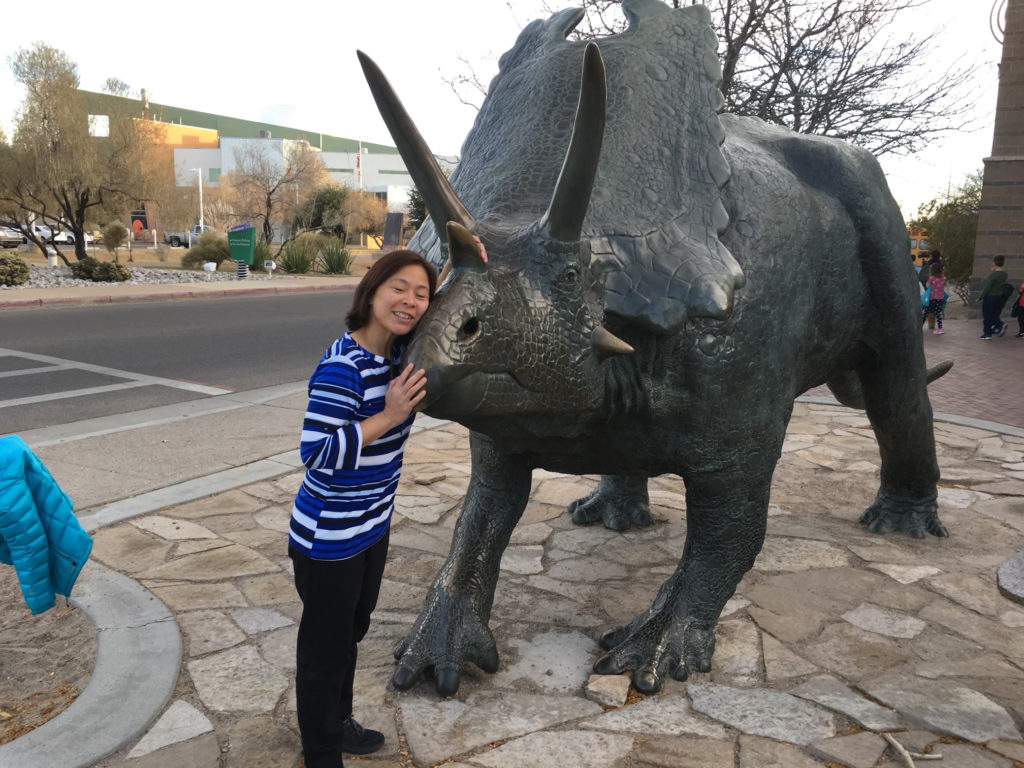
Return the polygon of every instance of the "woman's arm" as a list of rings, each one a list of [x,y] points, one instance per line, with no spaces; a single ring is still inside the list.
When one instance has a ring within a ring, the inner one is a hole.
[[[425,371],[421,369],[414,371],[411,363],[394,379],[389,384],[385,397],[385,406],[382,411],[360,422],[363,442],[369,445],[390,430],[404,422],[417,404],[425,395]]]
[[[300,446],[300,455],[305,466],[310,470],[356,469],[364,440],[360,426],[354,418],[364,398],[363,383],[358,371],[348,359],[339,357],[321,362],[311,378],[308,403],[303,422]]]

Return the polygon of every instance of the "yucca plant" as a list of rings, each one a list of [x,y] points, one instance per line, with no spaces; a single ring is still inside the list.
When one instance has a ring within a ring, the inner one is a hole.
[[[278,258],[278,266],[283,273],[292,274],[305,274],[309,272],[313,265],[316,258],[316,250],[306,242],[300,241],[292,241],[285,246]]]
[[[345,274],[349,273],[353,258],[340,240],[332,239],[324,242],[321,246],[320,257],[324,273],[329,274]]]

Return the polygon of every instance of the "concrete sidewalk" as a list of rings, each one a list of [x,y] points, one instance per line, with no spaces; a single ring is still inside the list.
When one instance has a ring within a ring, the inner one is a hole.
[[[600,526],[574,527],[564,505],[590,490],[597,480],[537,472],[529,506],[506,554],[491,623],[503,661],[497,675],[467,669],[458,695],[441,701],[427,682],[401,694],[389,688],[393,645],[410,629],[431,579],[444,559],[469,473],[467,432],[460,426],[421,419],[408,449],[384,586],[369,637],[361,648],[356,712],[365,724],[386,732],[383,751],[357,764],[371,766],[431,766],[439,763],[496,768],[561,765],[732,768],[903,765],[879,734],[891,732],[913,751],[930,747],[956,768],[1009,768],[1024,758],[1021,725],[1024,720],[1024,610],[999,595],[994,569],[1024,546],[1024,438],[957,425],[935,425],[943,474],[939,510],[953,537],[945,541],[871,536],[856,521],[877,486],[877,448],[863,415],[836,407],[798,403],[774,484],[766,547],[721,618],[713,671],[669,686],[657,697],[628,696],[628,677],[590,677],[600,631],[625,621],[649,603],[680,555],[686,533],[683,485],[675,477],[655,480],[652,497],[656,526],[619,535]],[[146,662],[151,675],[170,668],[174,681],[149,703],[155,723],[122,737],[102,768],[296,766],[299,756],[293,689],[294,637],[299,611],[285,548],[290,503],[302,473],[284,464],[266,478],[182,504],[155,499],[152,510],[97,530],[93,561],[134,581],[165,605],[181,634],[181,659],[123,658],[122,667]],[[75,745],[48,751],[29,734],[0,749],[0,766],[19,766],[25,753],[54,766],[95,764]],[[122,723],[107,711],[103,729],[116,735]],[[58,734],[71,710],[49,723]],[[166,620],[139,621],[148,629]],[[92,596],[91,574],[82,591]]]
[[[682,482],[672,477],[654,480],[655,527],[623,534],[573,526],[563,507],[592,488],[596,480],[537,472],[529,506],[505,556],[491,623],[502,657],[495,676],[468,669],[457,697],[441,701],[427,682],[401,694],[389,688],[393,644],[410,630],[431,580],[444,559],[470,470],[465,429],[420,416],[409,445],[381,600],[359,658],[357,717],[388,736],[383,752],[354,764],[393,768],[439,764],[500,768],[540,766],[710,768],[903,765],[879,734],[892,732],[913,751],[932,747],[956,768],[1007,768],[1024,761],[1024,610],[999,594],[994,575],[1000,564],[1024,547],[1024,423],[1015,386],[1024,371],[1024,339],[978,340],[974,321],[948,321],[946,334],[923,339],[930,365],[952,355],[956,368],[930,389],[935,412],[953,415],[935,424],[941,470],[940,513],[952,536],[944,541],[871,536],[856,521],[877,488],[878,450],[863,414],[819,403],[798,403],[774,482],[766,545],[721,619],[712,673],[669,685],[657,698],[628,695],[628,677],[589,677],[599,633],[644,609],[680,557],[686,532]],[[195,402],[196,413],[148,412],[36,432],[26,437],[74,499],[97,544],[73,598],[99,628],[99,652],[92,680],[72,708],[40,728],[0,748],[0,768],[30,765],[135,768],[297,765],[299,753],[293,690],[295,624],[300,610],[286,554],[287,514],[301,475],[293,446],[305,399],[299,384]],[[232,456],[212,468],[202,455]]]

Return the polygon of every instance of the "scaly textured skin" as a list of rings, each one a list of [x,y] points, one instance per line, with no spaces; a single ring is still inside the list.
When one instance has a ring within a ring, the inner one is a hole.
[[[428,370],[426,412],[470,427],[473,475],[450,551],[410,635],[398,648],[395,684],[405,688],[430,669],[443,696],[455,692],[464,661],[492,671],[499,657],[488,624],[502,554],[527,502],[532,468],[605,476],[596,492],[571,507],[577,523],[602,520],[615,530],[650,522],[645,478],[670,472],[683,476],[687,498],[687,539],[677,570],[662,586],[650,608],[601,639],[608,652],[594,666],[599,673],[635,669],[634,684],[643,692],[657,691],[665,679],[710,669],[717,617],[763,544],[770,485],[796,395],[830,380],[863,403],[878,438],[882,462],[880,491],[864,518],[872,531],[947,535],[936,514],[937,467],[918,315],[918,293],[903,222],[876,162],[868,153],[837,141],[798,135],[748,119],[718,114],[716,45],[703,8],[672,9],[654,0],[625,0],[632,27],[622,35],[598,41],[607,69],[608,105],[604,141],[589,209],[578,242],[552,240],[543,222],[572,130],[583,44],[564,40],[581,13],[569,10],[529,25],[506,56],[463,152],[452,186],[473,217],[472,230],[487,245],[488,265],[456,269],[426,314],[407,353],[409,361]],[[589,342],[599,324],[633,347],[633,354],[615,354]],[[429,221],[411,244],[442,260],[442,247]]]

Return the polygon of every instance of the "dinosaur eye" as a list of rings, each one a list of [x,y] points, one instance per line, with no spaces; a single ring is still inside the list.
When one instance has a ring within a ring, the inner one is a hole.
[[[459,335],[464,339],[470,338],[476,335],[479,331],[479,320],[475,317],[471,317],[465,321],[459,330]]]

